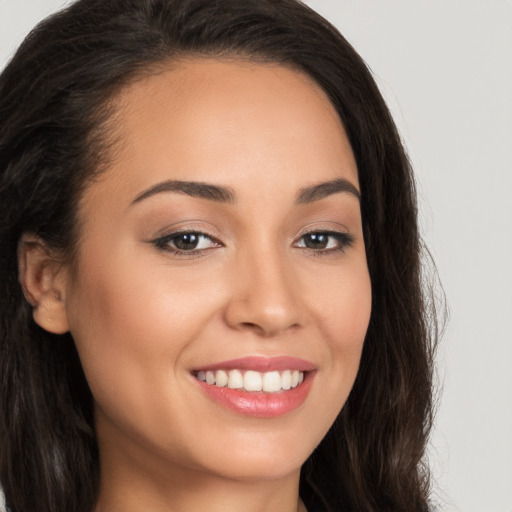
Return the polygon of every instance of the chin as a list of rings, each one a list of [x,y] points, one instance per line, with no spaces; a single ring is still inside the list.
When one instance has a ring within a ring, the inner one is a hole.
[[[298,432],[296,436],[288,433],[281,435],[265,435],[241,435],[244,439],[225,443],[226,448],[212,453],[208,460],[203,460],[203,466],[205,470],[231,480],[247,481],[280,479],[299,471],[318,443],[311,439],[304,439],[304,432]]]

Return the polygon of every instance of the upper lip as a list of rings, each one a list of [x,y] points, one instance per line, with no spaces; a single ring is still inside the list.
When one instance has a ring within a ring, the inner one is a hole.
[[[194,368],[194,371],[235,370],[233,369],[244,370],[251,370],[261,372],[292,370],[298,370],[303,372],[312,371],[316,368],[312,362],[299,358],[288,356],[269,357],[255,356],[249,356],[215,363]]]

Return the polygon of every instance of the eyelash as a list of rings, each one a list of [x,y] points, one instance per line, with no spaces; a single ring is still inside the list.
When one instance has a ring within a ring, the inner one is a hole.
[[[316,256],[320,257],[330,255],[330,254],[343,252],[354,244],[354,239],[352,235],[348,233],[325,230],[315,230],[302,234],[299,240],[303,240],[306,236],[326,236],[335,240],[336,246],[320,249],[305,247],[298,247],[295,242],[293,246],[306,250]],[[329,241],[327,245],[329,245]]]
[[[158,249],[169,252],[174,256],[181,256],[191,258],[200,257],[206,252],[212,249],[223,246],[223,244],[214,237],[208,234],[198,231],[191,230],[187,231],[178,231],[157,239],[152,242]],[[204,248],[187,250],[181,249],[175,246],[171,245],[174,241],[180,237],[184,237],[186,236],[194,236],[200,239],[207,239],[214,244],[213,246]]]
[[[157,239],[152,242],[154,246],[161,250],[169,252],[174,256],[179,256],[192,259],[203,255],[214,248],[223,247],[222,243],[214,237],[206,233],[198,231],[191,230],[189,231],[183,231],[175,232]],[[325,230],[316,230],[302,234],[298,240],[301,241],[306,237],[311,236],[326,236],[335,240],[337,246],[317,249],[305,246],[298,246],[298,242],[294,242],[293,246],[304,250],[318,257],[326,256],[335,253],[343,252],[354,244],[354,237],[348,233]],[[181,249],[171,244],[181,237],[197,237],[204,240],[208,239],[213,245],[209,247],[201,248],[193,248],[189,250]],[[333,241],[331,240],[326,244],[328,245]]]

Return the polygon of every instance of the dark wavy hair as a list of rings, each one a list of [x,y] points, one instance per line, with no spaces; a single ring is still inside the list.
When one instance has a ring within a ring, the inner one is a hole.
[[[357,378],[347,402],[327,435],[305,463],[301,473],[300,494],[310,511],[375,511],[412,512],[429,510],[429,477],[423,454],[433,418],[433,359],[437,336],[436,321],[422,283],[422,246],[417,227],[416,193],[411,168],[392,118],[365,63],[337,30],[318,14],[297,0],[81,0],[41,22],[28,36],[0,76],[0,477],[9,512],[92,512],[97,498],[100,466],[94,426],[93,401],[70,334],[53,335],[36,326],[18,278],[17,250],[22,233],[33,233],[72,260],[80,235],[76,210],[81,191],[93,177],[107,167],[115,145],[108,125],[115,114],[114,101],[123,86],[163,64],[190,56],[213,58],[234,57],[289,66],[311,76],[326,92],[344,124],[357,163],[362,199],[361,205],[365,243],[373,294],[372,312]]]

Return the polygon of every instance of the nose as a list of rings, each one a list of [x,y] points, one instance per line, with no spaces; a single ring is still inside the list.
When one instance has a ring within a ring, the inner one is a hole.
[[[246,257],[240,257],[231,270],[232,284],[232,293],[228,304],[225,310],[225,321],[231,328],[242,331],[251,331],[262,337],[272,337],[288,331],[296,329],[302,324],[304,316],[300,306],[300,298],[297,283],[289,263],[275,251],[269,250],[251,254]]]

